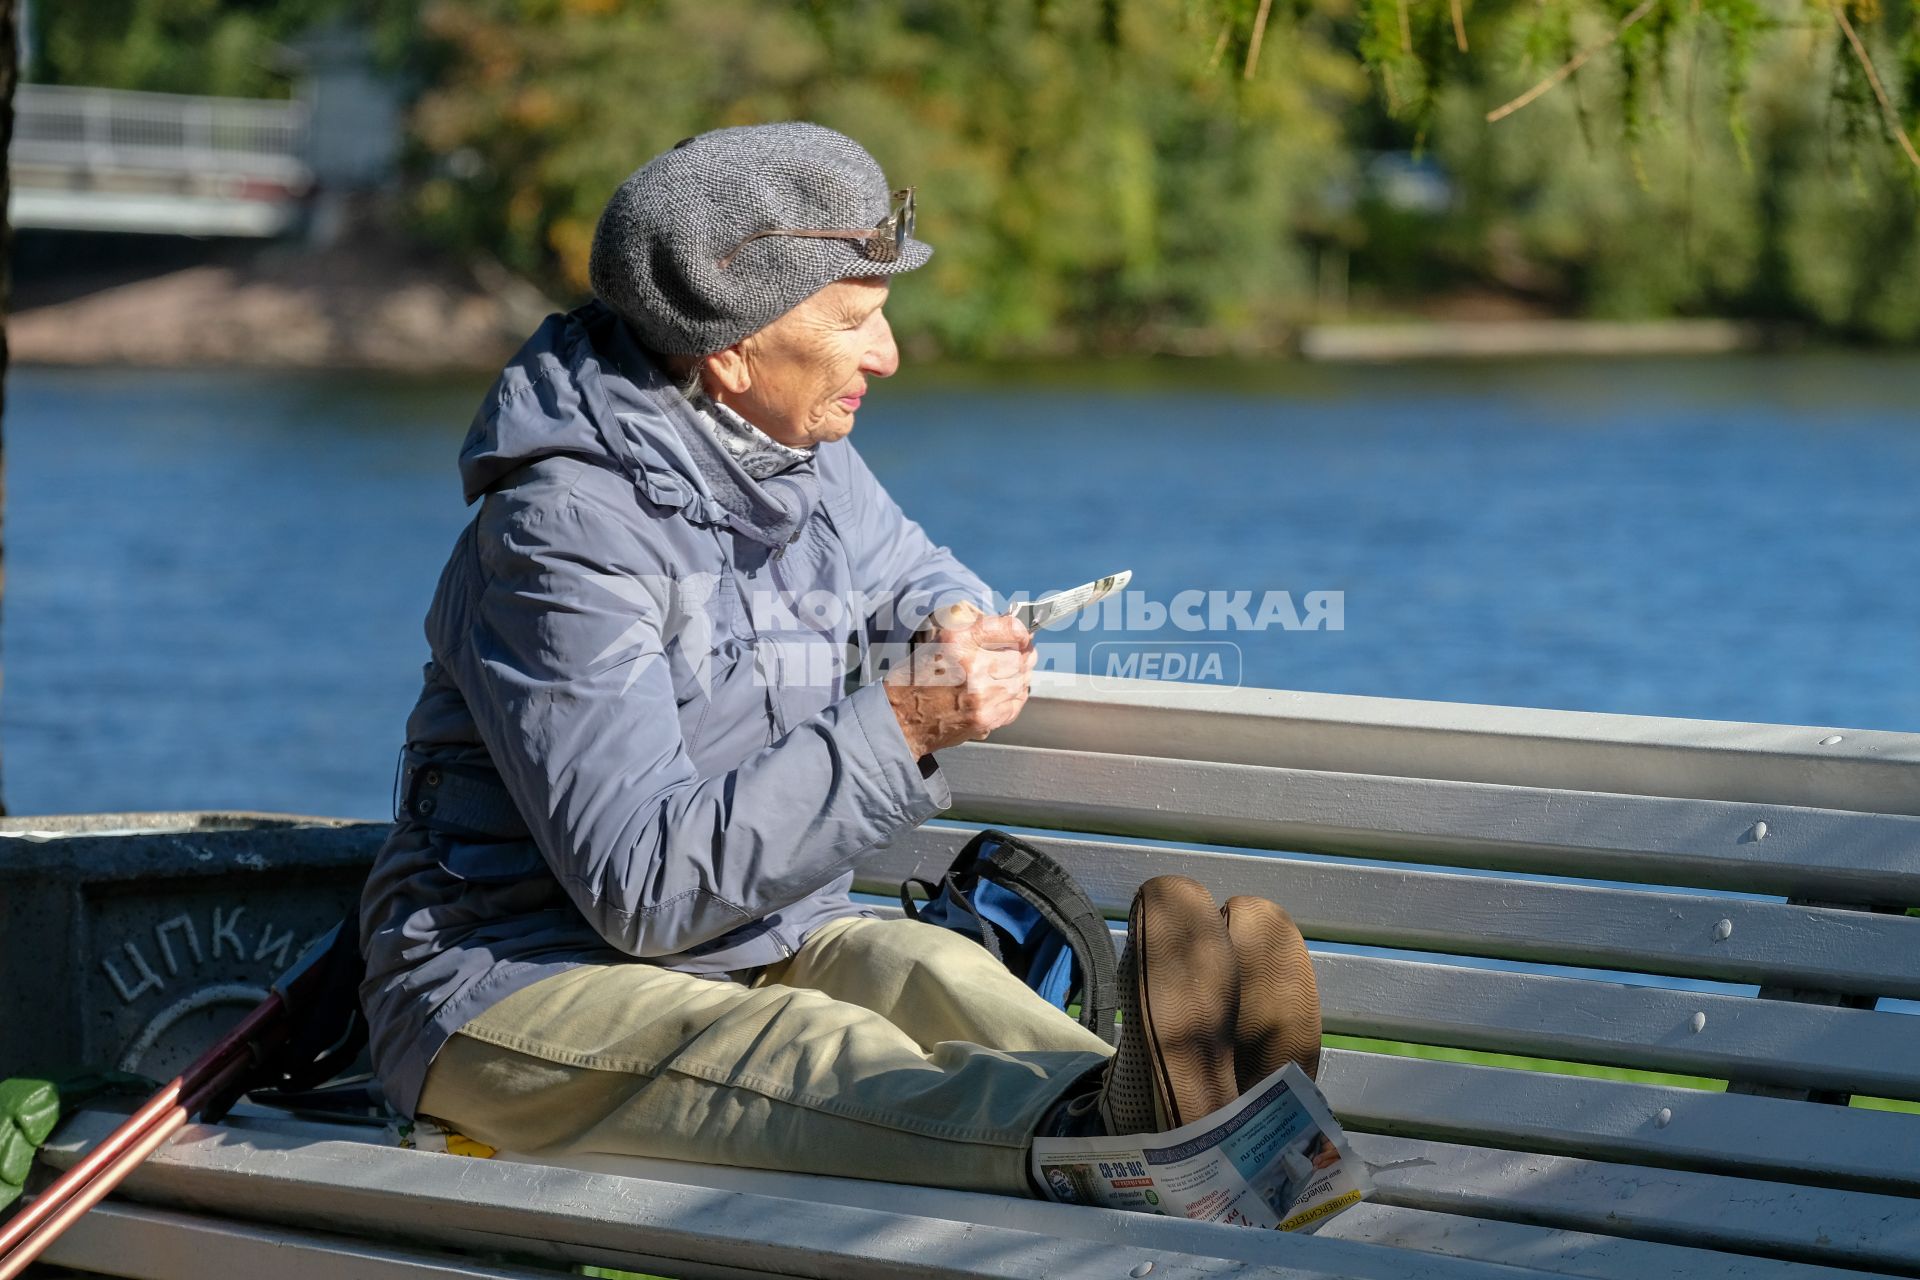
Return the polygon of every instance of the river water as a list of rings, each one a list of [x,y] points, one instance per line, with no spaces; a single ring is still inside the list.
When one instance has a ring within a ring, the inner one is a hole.
[[[902,505],[1000,589],[1036,592],[1130,567],[1145,600],[1168,604],[1182,591],[1285,600],[1299,612],[1312,592],[1339,592],[1341,628],[1158,634],[1164,655],[1195,641],[1234,646],[1222,678],[1293,689],[1844,727],[1920,728],[1920,357],[1795,353],[1707,360],[1332,367],[924,371],[875,388],[854,439]],[[453,458],[485,379],[407,380],[356,374],[27,369],[9,378],[1,779],[13,812],[232,807],[374,817],[387,811],[394,755],[426,654],[418,623],[449,545],[465,520]],[[1083,669],[1101,669],[1095,643],[1139,640],[1138,632],[1069,632]]]

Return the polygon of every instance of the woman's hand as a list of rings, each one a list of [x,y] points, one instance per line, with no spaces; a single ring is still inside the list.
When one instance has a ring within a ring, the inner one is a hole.
[[[888,675],[884,684],[910,749],[919,757],[965,741],[984,739],[990,731],[1013,721],[1025,704],[1030,676],[1038,656],[1027,628],[1013,615],[987,616],[971,605],[961,604],[940,611],[913,645],[908,663]]]

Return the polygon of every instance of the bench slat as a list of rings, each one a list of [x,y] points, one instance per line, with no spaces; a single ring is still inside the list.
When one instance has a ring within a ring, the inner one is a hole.
[[[1377,1203],[1729,1250],[1846,1267],[1920,1275],[1920,1215],[1905,1198],[1825,1187],[1772,1183],[1735,1177],[1358,1133],[1351,1136],[1357,1153],[1372,1166]]]
[[[1036,672],[1030,700],[1017,722],[995,733],[995,741],[1018,746],[1079,749],[1257,765],[1644,795],[1735,801],[1760,800],[1807,807],[1920,815],[1920,789],[1913,782],[1920,759],[1920,734],[1625,715],[1119,679]]]
[[[1768,1178],[1780,1181],[1824,1183],[1908,1195],[1920,1193],[1920,1115],[1881,1112],[1755,1096],[1621,1082],[1329,1049],[1324,1056],[1319,1081],[1342,1122],[1363,1131]]]
[[[1271,897],[1287,908],[1309,939],[1464,954],[1515,961],[1596,967],[1740,983],[1770,983],[1867,995],[1920,998],[1920,919],[1760,901],[1527,881],[1041,836],[1036,842],[1062,861],[1109,916],[1123,916],[1136,886],[1153,875],[1178,872],[1205,883],[1220,901],[1239,892]],[[925,826],[862,858],[855,887],[890,896],[903,877],[942,872],[967,833]]]
[[[1093,752],[968,743],[942,757],[955,796],[950,818],[1264,849],[1328,853],[1619,881],[1689,885],[1841,902],[1920,903],[1920,817],[1856,813],[1775,805],[1650,797],[1166,759]]]
[[[1920,1017],[1824,1005],[1332,952],[1314,948],[1314,962],[1327,1032],[1773,1085],[1920,1100]],[[1124,928],[1114,928],[1115,947],[1124,943]],[[880,915],[899,916],[898,908],[881,907]]]
[[[1520,1249],[1539,1248],[1526,1264],[1580,1274],[1580,1255],[1555,1247],[1614,1236],[1851,1266],[1920,1258],[1920,1225],[1884,1230],[1888,1213],[1907,1214],[1911,1203],[1886,1196],[1581,1161],[1362,1134],[1351,1135],[1358,1155],[1376,1170],[1377,1203],[1447,1218],[1445,1223],[1484,1242],[1469,1255],[1493,1261],[1521,1261]],[[589,1170],[958,1220],[979,1220],[1048,1234],[1114,1243],[1144,1244],[1154,1234],[1170,1245],[1170,1224],[1123,1213],[1091,1212],[1040,1202],[937,1191],[928,1188],[641,1158],[571,1156],[566,1163]],[[1566,1223],[1551,1219],[1549,1177],[1569,1177],[1576,1166],[1584,1193],[1573,1200]],[[1648,1201],[1630,1210],[1622,1205],[1640,1185],[1676,1190],[1672,1211]],[[1532,1237],[1485,1233],[1488,1220],[1549,1224]],[[1478,1186],[1456,1186],[1455,1168],[1467,1175],[1488,1166],[1493,1194],[1477,1198]],[[1206,1224],[1179,1224],[1180,1231],[1201,1233],[1180,1241],[1196,1253],[1206,1250]],[[1542,1166],[1541,1180],[1530,1182],[1514,1172],[1521,1164]],[[1347,1238],[1330,1223],[1319,1234]],[[1691,1247],[1682,1255],[1700,1267]],[[1561,1235],[1556,1225],[1584,1234]],[[1778,1215],[1759,1207],[1778,1204]],[[1355,1210],[1333,1220],[1343,1224]]]
[[[1108,1243],[1181,1245],[1196,1253],[1220,1247],[1252,1263],[1264,1257],[1245,1237],[1221,1240],[1216,1226],[1158,1221],[1131,1214],[1088,1210],[1035,1201],[952,1193],[920,1187],[638,1158],[595,1156],[569,1158],[565,1163],[594,1170],[834,1204],[861,1206],[962,1221],[983,1221],[1052,1235]],[[1422,1208],[1365,1206],[1347,1211],[1321,1229],[1319,1235],[1480,1260],[1529,1266],[1564,1274],[1642,1280],[1665,1277],[1681,1280],[1716,1275],[1786,1280],[1788,1264],[1625,1238],[1609,1239],[1606,1230],[1569,1232]],[[1346,1229],[1348,1221],[1364,1211],[1368,1226],[1356,1231]],[[1399,1141],[1360,1134],[1360,1142],[1385,1143]],[[1821,1275],[1854,1276],[1855,1270],[1821,1271]],[[1776,1193],[1791,1194],[1799,1188],[1772,1187]],[[1362,1159],[1376,1160],[1370,1149],[1361,1148]],[[1735,1188],[1750,1184],[1722,1179]]]
[[[1866,1194],[1779,1185],[1356,1135],[1360,1155],[1378,1168],[1376,1202],[1353,1209],[1325,1227],[1319,1236],[1611,1280],[1685,1280],[1711,1275],[1732,1280],[1786,1280],[1786,1276],[1837,1277],[1859,1274],[1824,1266],[1788,1272],[1782,1262],[1644,1241],[1621,1227],[1647,1228],[1634,1213],[1656,1214],[1669,1231],[1702,1232],[1687,1243],[1753,1249],[1763,1240],[1723,1229],[1730,1202],[1772,1206],[1764,1215],[1734,1210],[1734,1217],[1799,1223],[1800,1232],[1769,1229],[1764,1240],[1803,1262],[1847,1252],[1868,1264],[1903,1266],[1915,1236],[1903,1202]],[[259,1271],[257,1253],[291,1279],[337,1275],[347,1263],[371,1276],[525,1275],[531,1272],[432,1258],[336,1236],[328,1238],[110,1203],[89,1216],[58,1245],[48,1261],[162,1280]],[[736,1190],[823,1206],[884,1206],[890,1213],[960,1223],[975,1221],[1058,1237],[1148,1249],[1180,1244],[1203,1256],[1209,1246],[1259,1263],[1265,1236],[1221,1235],[1220,1228],[923,1188],[659,1161],[592,1157],[588,1167],[653,1184]],[[1595,1233],[1461,1215],[1462,1202],[1513,1215],[1569,1206],[1568,1217],[1597,1219]],[[1522,1163],[1533,1169],[1509,1200],[1491,1194]],[[514,1249],[513,1235],[489,1231],[463,1242]],[[634,1262],[634,1253],[592,1250],[611,1262]],[[1576,1179],[1582,1193],[1561,1194]],[[1630,1209],[1621,1202],[1648,1193]],[[1544,1207],[1539,1189],[1551,1179]]]
[[[667,1161],[598,1156],[580,1158],[578,1167],[505,1158],[487,1163],[501,1177],[537,1183],[548,1168],[581,1176],[610,1175],[622,1199],[660,1187],[737,1194],[753,1206],[805,1207],[830,1220],[838,1209],[875,1209],[937,1237],[940,1224],[982,1224],[1028,1238],[1074,1240],[1090,1251],[1123,1248],[1153,1253],[1155,1275],[1176,1274],[1179,1258],[1231,1257],[1258,1266],[1264,1274],[1302,1274],[1287,1265],[1301,1247],[1272,1234],[969,1193]],[[1789,1272],[1778,1262],[1595,1232],[1567,1231],[1403,1203],[1422,1197],[1390,1166],[1378,1174],[1384,1189],[1379,1202],[1350,1210],[1321,1231],[1319,1238],[1418,1251],[1403,1264],[1402,1274],[1420,1274],[1419,1253],[1612,1280],[1787,1280],[1789,1274],[1836,1278],[1857,1272],[1825,1268]],[[341,1146],[358,1146],[376,1155],[399,1154],[355,1131],[346,1139],[317,1138],[331,1127],[275,1120],[194,1129],[189,1140],[203,1158],[184,1158],[180,1148],[165,1149],[157,1159],[182,1166],[168,1179],[166,1194],[188,1194],[216,1212],[268,1211],[290,1192],[281,1180],[259,1185],[265,1199],[249,1202],[247,1184],[225,1175],[246,1162],[242,1151],[277,1152],[276,1162],[295,1183],[311,1182],[313,1154],[336,1157]],[[206,1272],[172,1267],[186,1241],[201,1245],[200,1262],[234,1248],[288,1243],[283,1267],[292,1276],[329,1274],[329,1241],[280,1228],[267,1230],[131,1206],[111,1205],[69,1240],[75,1263],[111,1257],[113,1248],[141,1244],[143,1275],[163,1280]],[[1420,1156],[1499,1155],[1363,1135],[1356,1137],[1363,1157],[1375,1165],[1424,1164]],[[431,1200],[439,1183],[458,1184],[470,1175],[464,1158],[447,1156],[406,1165],[409,1186]],[[524,1250],[512,1223],[489,1218],[487,1229],[430,1232],[444,1244]],[[617,1251],[563,1239],[539,1250],[554,1257],[594,1257],[616,1265],[646,1256],[663,1266],[673,1255],[638,1255],[633,1240]],[[381,1263],[421,1264],[383,1246],[371,1251]],[[1727,1187],[1758,1191],[1763,1184],[1704,1178]],[[1772,1186],[1770,1195],[1791,1197],[1814,1189]],[[93,1116],[82,1116],[79,1126],[105,1129]],[[1637,1171],[1648,1178],[1703,1177]],[[701,1275],[703,1268],[681,1262],[682,1274]],[[330,1183],[322,1196],[352,1191]],[[1825,1191],[1827,1201],[1845,1200],[1848,1194]],[[346,1250],[361,1248],[355,1240],[336,1240]],[[410,1223],[403,1234],[421,1237]]]
[[[1166,1224],[1173,1247],[1088,1241],[960,1218],[932,1217],[505,1160],[479,1160],[265,1131],[191,1125],[132,1174],[123,1190],[135,1200],[336,1232],[364,1233],[447,1246],[515,1247],[528,1256],[670,1267],[672,1275],[761,1274],[832,1276],[837,1280],[890,1280],[894,1277],[1110,1280],[1136,1270],[1162,1280],[1268,1276],[1290,1280],[1516,1280],[1545,1273],[1338,1240],[1146,1218],[1137,1225],[1148,1241]],[[49,1163],[65,1168],[112,1127],[113,1117],[88,1111],[68,1124],[44,1153]],[[1225,1242],[1233,1256],[1203,1255],[1186,1246],[1199,1239]]]
[[[1864,1272],[1547,1228],[1511,1222],[1472,1218],[1362,1202],[1328,1223],[1319,1233],[1323,1237],[1368,1243],[1426,1253],[1535,1267],[1565,1275],[1617,1280],[1860,1280]]]
[[[443,1280],[556,1280],[555,1272],[484,1262],[474,1258],[437,1256],[356,1239],[234,1223],[211,1218],[108,1202],[89,1210],[48,1249],[42,1262],[91,1274],[132,1277],[136,1280],[204,1280],[208,1277],[270,1277],[279,1280]]]
[[[1315,964],[1327,1028],[1330,1032],[1744,1081],[1920,1100],[1920,1016],[1335,953],[1315,955]]]

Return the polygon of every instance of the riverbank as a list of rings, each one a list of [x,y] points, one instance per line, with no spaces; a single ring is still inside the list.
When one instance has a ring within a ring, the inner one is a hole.
[[[1296,350],[1306,360],[1334,363],[1375,363],[1422,359],[1487,359],[1563,356],[1618,357],[1626,356],[1721,355],[1778,345],[1783,339],[1762,326],[1726,320],[1702,319],[1627,322],[1536,318],[1522,320],[1362,323],[1315,325],[1302,330]]]
[[[211,250],[204,260],[155,273],[127,267],[78,281],[48,282],[22,292],[6,327],[12,359],[24,364],[170,367],[354,368],[405,371],[495,369],[552,307],[551,303],[501,268],[466,269],[390,235],[354,235],[329,248],[239,246]]]
[[[164,367],[343,368],[406,371],[491,371],[558,305],[498,265],[462,266],[383,231],[370,230],[321,249],[282,244],[229,246],[168,266],[136,261],[81,278],[57,274],[21,289],[7,330],[14,360],[26,364]],[[1416,318],[1312,324],[1259,349],[1183,350],[1171,359],[1220,358],[1251,362],[1375,363],[1411,360],[1562,356],[1718,355],[1779,344],[1780,336],[1758,326],[1723,320],[1589,321],[1552,316],[1535,306],[1465,294],[1430,301]]]

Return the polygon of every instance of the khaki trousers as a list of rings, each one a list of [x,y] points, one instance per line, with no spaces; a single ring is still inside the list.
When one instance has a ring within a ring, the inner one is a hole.
[[[1020,983],[980,946],[947,929],[910,921],[862,919],[836,921],[814,934],[794,958],[765,969],[752,985],[697,977],[638,962],[577,968],[519,991],[472,1020],[441,1049],[429,1072],[418,1110],[467,1136],[500,1148],[548,1155],[591,1152],[647,1156],[1026,1195],[1027,1146],[1046,1110],[1111,1052],[1101,1040]]]

